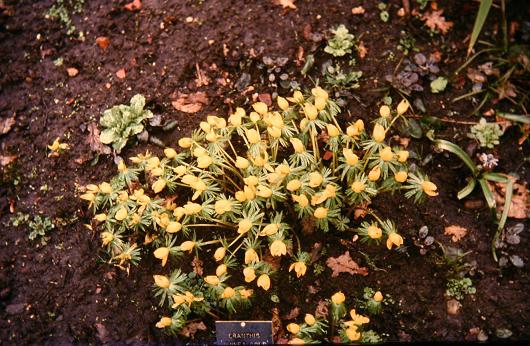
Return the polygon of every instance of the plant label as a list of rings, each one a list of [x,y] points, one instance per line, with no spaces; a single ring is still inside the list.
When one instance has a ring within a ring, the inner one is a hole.
[[[272,321],[216,321],[216,329],[217,345],[251,345],[249,344],[260,345],[273,344],[272,329]]]

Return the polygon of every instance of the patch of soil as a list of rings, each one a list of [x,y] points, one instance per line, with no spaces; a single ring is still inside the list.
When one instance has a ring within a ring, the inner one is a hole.
[[[100,241],[95,233],[85,227],[91,216],[75,191],[77,186],[108,179],[116,171],[112,155],[95,158],[86,141],[88,124],[98,121],[103,110],[128,101],[136,92],[145,95],[150,109],[165,121],[177,120],[177,126],[169,132],[154,128],[150,133],[172,147],[178,138],[189,134],[207,114],[228,114],[235,105],[247,104],[255,92],[287,94],[287,90],[270,81],[273,73],[277,82],[282,74],[311,86],[308,78],[303,79],[296,58],[300,51],[315,54],[316,62],[310,76],[321,79],[318,67],[331,57],[322,53],[323,43],[304,38],[304,31],[326,34],[328,29],[343,22],[368,47],[368,56],[356,62],[363,75],[361,88],[345,96],[344,121],[360,118],[370,122],[378,112],[379,102],[385,94],[376,90],[384,85],[384,76],[393,71],[398,61],[387,58],[390,51],[396,52],[402,29],[413,33],[418,49],[426,54],[439,50],[445,59],[440,65],[443,75],[449,75],[464,62],[467,36],[470,32],[473,18],[477,7],[455,1],[438,1],[455,25],[447,36],[430,36],[418,20],[406,20],[395,15],[402,2],[389,0],[390,23],[382,24],[376,2],[360,1],[296,1],[297,10],[285,10],[269,1],[176,1],[144,0],[140,12],[125,11],[123,5],[129,1],[86,1],[81,14],[70,14],[77,31],[69,36],[59,21],[45,18],[53,1],[0,1],[0,119],[15,116],[16,123],[9,133],[0,135],[1,155],[17,155],[16,163],[1,168],[0,207],[0,339],[6,344],[98,343],[120,341],[129,343],[179,342],[153,327],[162,313],[152,295],[152,276],[160,267],[148,253],[140,266],[127,273],[104,263],[100,257]],[[253,309],[238,314],[237,319],[270,319],[272,306],[280,308],[282,317],[294,307],[302,307],[301,314],[314,311],[317,302],[342,289],[352,302],[367,285],[391,296],[397,302],[372,322],[372,327],[392,340],[463,340],[471,328],[478,327],[487,332],[491,341],[499,327],[513,331],[512,340],[530,339],[529,278],[527,267],[502,269],[491,258],[490,244],[496,229],[494,218],[486,208],[466,209],[455,194],[465,184],[466,166],[448,153],[434,153],[427,139],[411,142],[411,148],[423,157],[431,153],[435,156],[422,167],[440,188],[440,195],[417,207],[398,196],[376,198],[372,206],[385,217],[394,220],[406,239],[404,251],[398,252],[355,244],[341,234],[316,234],[305,238],[303,246],[310,249],[314,242],[328,243],[326,256],[339,256],[349,249],[353,259],[370,270],[368,277],[342,275],[332,280],[329,267],[321,274],[274,281],[272,291],[280,297],[282,305],[271,303],[269,296],[259,292]],[[472,279],[478,293],[465,298],[460,314],[448,317],[444,297],[447,269],[436,264],[441,254],[439,248],[421,256],[411,239],[424,224],[443,246],[452,245],[471,252],[465,259],[476,267]],[[470,114],[471,101],[450,102],[465,91],[450,87],[442,94],[421,93],[430,115],[454,119],[436,133],[466,147],[468,127],[458,122],[478,120]],[[514,172],[529,182],[529,170],[524,160],[530,152],[527,142],[522,148],[516,143],[520,133],[512,127],[496,151],[500,157],[499,171]],[[11,226],[12,212],[47,215],[57,223],[45,246],[27,239],[28,229]],[[171,104],[180,93],[192,93],[205,92],[210,102],[195,114],[180,113]],[[46,146],[60,136],[73,148],[58,158],[47,158]],[[147,150],[160,153],[161,149],[152,143],[129,143],[121,156],[126,158]],[[469,233],[457,244],[452,244],[443,227],[455,224],[465,227]],[[527,264],[529,260],[527,230],[516,250]],[[351,15],[351,8],[362,4],[367,12],[361,16]],[[95,40],[103,35],[109,39],[108,49],[101,49]],[[79,74],[70,78],[66,68],[75,67]],[[273,58],[277,66],[268,71],[265,63]],[[482,199],[478,190],[469,199]],[[202,334],[203,339],[211,338],[211,331]],[[125,78],[115,74],[124,68]]]

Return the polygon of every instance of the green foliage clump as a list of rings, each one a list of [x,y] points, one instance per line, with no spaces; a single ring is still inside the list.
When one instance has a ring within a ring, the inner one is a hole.
[[[56,0],[52,7],[47,11],[46,18],[54,19],[58,19],[63,27],[67,29],[67,35],[71,35],[75,33],[76,27],[73,23],[70,14],[73,13],[81,13],[84,5],[84,0]],[[70,12],[68,8],[73,8]]]
[[[360,87],[359,80],[362,76],[362,71],[357,71],[343,72],[342,68],[338,65],[334,67],[332,66],[327,66],[325,73],[325,80],[326,84],[332,88],[347,89],[356,89]]]
[[[336,28],[331,30],[334,36],[328,40],[327,45],[324,50],[327,53],[332,55],[336,57],[341,57],[352,53],[352,49],[355,45],[355,39],[354,35],[350,34],[347,28],[342,24]]]
[[[473,285],[471,278],[462,278],[460,279],[450,279],[447,284],[446,295],[454,298],[458,300],[464,299],[465,295],[474,294],[476,293],[476,289]]]
[[[16,227],[26,225],[29,227],[30,231],[28,237],[31,241],[39,237],[41,238],[41,241],[44,245],[46,242],[45,237],[48,232],[52,230],[55,226],[50,218],[37,215],[32,218],[31,215],[19,212],[15,216],[11,218],[12,225]]]
[[[446,87],[448,83],[448,80],[444,77],[439,76],[430,83],[431,92],[434,93],[439,93],[445,90]]]
[[[100,124],[105,128],[100,135],[100,141],[104,144],[111,144],[115,151],[119,153],[127,143],[129,137],[138,134],[144,130],[144,125],[141,123],[146,119],[153,117],[152,111],[144,110],[145,102],[145,97],[139,94],[133,96],[130,102],[130,106],[126,105],[118,105],[104,111],[103,115],[100,120]]]
[[[481,118],[478,124],[471,127],[468,137],[477,140],[480,144],[481,147],[493,148],[494,146],[499,144],[499,140],[503,133],[499,125],[495,123],[488,123],[485,118]]]

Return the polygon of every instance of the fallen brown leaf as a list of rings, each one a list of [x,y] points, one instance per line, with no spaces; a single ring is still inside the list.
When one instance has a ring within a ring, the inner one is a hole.
[[[111,148],[101,143],[100,138],[100,131],[97,126],[97,125],[94,121],[87,126],[88,133],[89,132],[87,137],[85,141],[90,147],[91,150],[98,153],[103,154],[107,154],[107,155],[111,153]]]
[[[360,267],[350,256],[349,251],[347,251],[342,255],[336,258],[330,257],[326,262],[327,266],[333,270],[331,277],[338,277],[340,273],[348,273],[352,275],[357,274],[364,276],[368,275],[368,271],[366,267]]]
[[[198,257],[194,257],[192,261],[192,263],[193,271],[199,276],[203,276],[203,271],[204,273],[203,267],[203,263]]]
[[[15,122],[15,117],[14,115],[12,116],[2,120],[0,120],[0,134],[5,134],[9,132],[12,128],[16,121]]]
[[[73,77],[77,76],[79,72],[78,69],[77,69],[73,67],[69,67],[71,68],[67,68],[67,73],[69,77]]]
[[[122,79],[124,79],[126,76],[126,72],[124,68],[120,69],[116,72],[116,74],[117,78]]]
[[[267,93],[262,93],[258,95],[258,97],[259,101],[263,102],[268,106],[270,107],[272,105],[272,101],[271,94]]]
[[[294,307],[287,315],[282,318],[285,320],[293,320],[297,318],[300,314],[300,308],[298,307]]]
[[[365,12],[365,11],[364,7],[360,6],[358,6],[353,8],[352,9],[352,14],[357,15],[364,14]]]
[[[192,322],[188,324],[183,328],[180,330],[178,334],[187,338],[189,338],[193,339],[195,335],[198,331],[202,331],[207,330],[207,328],[205,324],[201,321],[199,322]]]
[[[456,225],[453,225],[445,227],[444,234],[450,236],[452,236],[451,240],[454,242],[457,242],[461,240],[467,233],[467,229],[463,227]]]
[[[328,306],[328,302],[325,300],[319,300],[319,301],[315,310],[315,317],[320,317],[327,318],[328,316],[329,309]]]
[[[363,59],[364,59],[368,52],[368,50],[364,44],[364,41],[360,40],[357,47],[358,53],[360,58]]]
[[[129,11],[137,11],[141,10],[142,6],[142,4],[141,0],[133,0],[133,1],[125,5],[124,6],[125,9]]]
[[[513,192],[512,199],[508,213],[508,217],[522,219],[526,219],[530,210],[530,203],[528,200],[529,195],[526,183],[514,183],[513,188]],[[490,183],[489,185],[494,195],[496,201],[497,211],[501,214],[504,208],[506,189],[506,183],[496,183],[494,184]]]
[[[487,78],[484,74],[479,71],[479,70],[471,68],[468,68],[467,70],[467,74],[466,74],[468,78],[469,79],[474,83],[482,83],[486,82]]]
[[[104,36],[101,36],[96,38],[96,44],[102,49],[107,49],[110,43],[109,38]]]
[[[296,7],[294,3],[297,0],[273,0],[273,3],[277,5],[281,5],[284,8],[292,9],[296,9]]]
[[[442,34],[446,34],[449,29],[453,26],[453,22],[446,20],[444,16],[442,16],[444,10],[432,10],[434,11],[424,13],[421,19],[426,22],[424,24],[432,30],[439,30]]]
[[[192,114],[200,111],[203,107],[203,106],[208,104],[208,98],[206,92],[197,92],[190,94],[185,94],[183,93],[178,96],[177,100],[173,101],[172,102],[173,107],[178,110],[183,112]]]
[[[501,100],[505,98],[509,98],[509,97],[513,98],[517,96],[516,90],[514,85],[508,81],[507,81],[495,89],[495,90],[498,94],[498,99]]]
[[[9,156],[0,155],[0,166],[6,166],[10,164],[11,163],[16,160],[17,156],[15,155],[7,155]]]
[[[270,251],[268,251],[264,254],[266,255],[263,255],[262,260],[270,265],[273,270],[277,270],[280,268],[281,262],[281,256],[272,256],[270,253]]]
[[[358,205],[354,210],[354,219],[357,220],[360,218],[364,218],[368,213],[369,209],[368,207],[370,203],[371,202],[366,201]]]

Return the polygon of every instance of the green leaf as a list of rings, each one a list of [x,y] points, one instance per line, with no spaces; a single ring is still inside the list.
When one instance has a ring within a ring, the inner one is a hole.
[[[458,192],[457,196],[459,200],[463,199],[464,198],[470,194],[475,188],[476,184],[476,179],[472,178],[468,178],[468,184],[462,189]]]
[[[116,135],[113,129],[105,129],[107,130],[103,130],[100,134],[100,139],[101,143],[105,144],[109,144],[113,142],[116,137]]]
[[[433,141],[436,147],[443,150],[446,150],[458,156],[468,167],[472,172],[473,176],[477,176],[479,172],[477,167],[467,153],[462,150],[459,146],[449,141],[441,139],[437,139]]]
[[[431,92],[434,93],[439,93],[445,90],[446,87],[448,83],[448,80],[444,77],[438,77],[430,83]]]
[[[489,188],[489,187],[486,180],[484,179],[479,179],[479,182],[483,192],[485,198],[490,209],[494,209],[496,204],[495,201],[493,194]]]
[[[482,174],[482,178],[483,178],[489,181],[504,183],[507,183],[509,179],[505,175],[497,173],[487,172]]]
[[[484,24],[491,8],[493,0],[481,0],[480,6],[475,20],[474,26],[472,31],[467,54],[469,56],[478,38]]]
[[[140,94],[135,94],[131,99],[130,103],[131,107],[135,113],[138,113],[142,111],[145,105],[145,98],[144,96]]]
[[[498,227],[498,230],[502,230],[504,228],[508,215],[511,205],[513,194],[513,186],[514,182],[512,179],[508,179],[508,181],[506,187],[505,204],[504,202],[503,212],[500,219]]]

